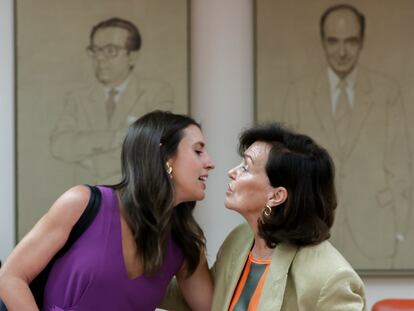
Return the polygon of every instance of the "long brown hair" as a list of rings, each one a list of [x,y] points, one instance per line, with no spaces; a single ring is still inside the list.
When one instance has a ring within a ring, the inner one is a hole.
[[[205,238],[203,232],[192,216],[192,212],[196,202],[185,202],[173,207],[174,191],[171,180],[165,169],[165,164],[167,160],[176,154],[178,146],[183,136],[183,130],[192,124],[200,128],[199,124],[190,117],[162,111],[154,111],[143,116],[130,126],[122,147],[122,182],[111,187],[117,190],[126,213],[126,219],[134,234],[135,243],[143,260],[144,273],[150,275],[157,273],[160,269],[164,261],[168,239],[172,237],[182,250],[186,262],[187,274],[192,274],[198,265],[201,253],[205,250]]]

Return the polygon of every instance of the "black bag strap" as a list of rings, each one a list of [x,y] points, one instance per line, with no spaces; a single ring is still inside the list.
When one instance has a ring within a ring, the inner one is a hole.
[[[87,206],[79,219],[72,229],[68,238],[65,244],[59,251],[56,255],[55,254],[56,259],[64,255],[72,246],[85,231],[93,221],[99,211],[101,199],[101,194],[99,188],[95,186],[85,185],[90,188],[91,193],[89,201]]]
[[[100,209],[101,201],[101,193],[98,187],[95,186],[85,185],[88,186],[91,192],[90,198],[87,206],[81,216],[73,227],[65,244],[52,259],[47,265],[40,273],[30,284],[30,288],[34,297],[39,308],[41,308],[43,304],[43,298],[45,286],[49,275],[53,265],[57,259],[63,256],[78,239],[85,231],[90,225],[95,218]]]
[[[56,260],[65,254],[90,225],[99,211],[101,203],[101,193],[98,187],[87,185],[91,192],[90,198],[87,206],[81,216],[72,229],[67,241],[63,247],[58,252],[47,265],[29,285],[37,305],[41,310],[43,303],[43,298],[45,286],[52,267]],[[0,298],[0,311],[7,311],[7,308]]]

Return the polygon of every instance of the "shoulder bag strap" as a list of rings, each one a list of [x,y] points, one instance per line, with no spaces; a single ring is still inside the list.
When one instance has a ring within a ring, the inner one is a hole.
[[[64,255],[77,240],[85,231],[93,221],[99,211],[101,202],[101,193],[98,187],[94,186],[87,185],[90,189],[91,193],[89,201],[87,206],[81,216],[72,229],[69,235],[68,239],[65,244],[52,259],[44,269],[40,273],[30,284],[30,288],[32,292],[37,304],[40,309],[43,304],[43,298],[45,286],[50,272],[52,267],[56,260]]]

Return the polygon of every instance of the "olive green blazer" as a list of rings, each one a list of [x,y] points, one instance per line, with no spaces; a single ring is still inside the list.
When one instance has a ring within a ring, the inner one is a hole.
[[[272,262],[263,287],[258,307],[259,311],[293,311],[297,310],[304,311],[358,311],[365,310],[365,303],[364,286],[362,281],[350,265],[343,257],[329,242],[325,241],[315,246],[299,247],[287,244],[281,244],[276,247],[272,257]],[[222,245],[218,253],[216,261],[212,269],[215,285],[212,307],[212,311],[227,311],[250,250],[253,244],[253,233],[248,224],[244,224],[239,226],[231,232]],[[187,310],[185,306],[178,302],[176,288],[170,288],[164,306],[172,310]]]

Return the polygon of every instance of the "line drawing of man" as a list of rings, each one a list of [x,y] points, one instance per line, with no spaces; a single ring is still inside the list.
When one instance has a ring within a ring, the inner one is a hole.
[[[407,221],[411,212],[411,168],[409,142],[405,119],[404,109],[398,84],[382,73],[375,72],[359,64],[358,60],[363,47],[366,23],[364,15],[352,5],[340,4],[328,8],[320,17],[320,34],[328,67],[311,76],[299,79],[291,83],[284,103],[283,118],[287,124],[310,135],[331,153],[336,167],[338,202],[336,221],[332,233],[332,241],[339,250],[344,253],[353,265],[360,269],[372,269],[393,268],[399,247],[403,246],[408,225]]]
[[[141,36],[137,27],[132,22],[115,17],[103,21],[95,25],[90,33],[87,51],[91,59],[96,81],[90,86],[70,92],[65,103],[63,111],[50,137],[50,143],[51,153],[54,158],[75,165],[74,182],[101,184],[107,184],[120,181],[120,162],[121,144],[128,126],[145,113],[154,109],[171,110],[173,106],[173,91],[170,85],[163,82],[140,78],[133,72],[141,47]]]

